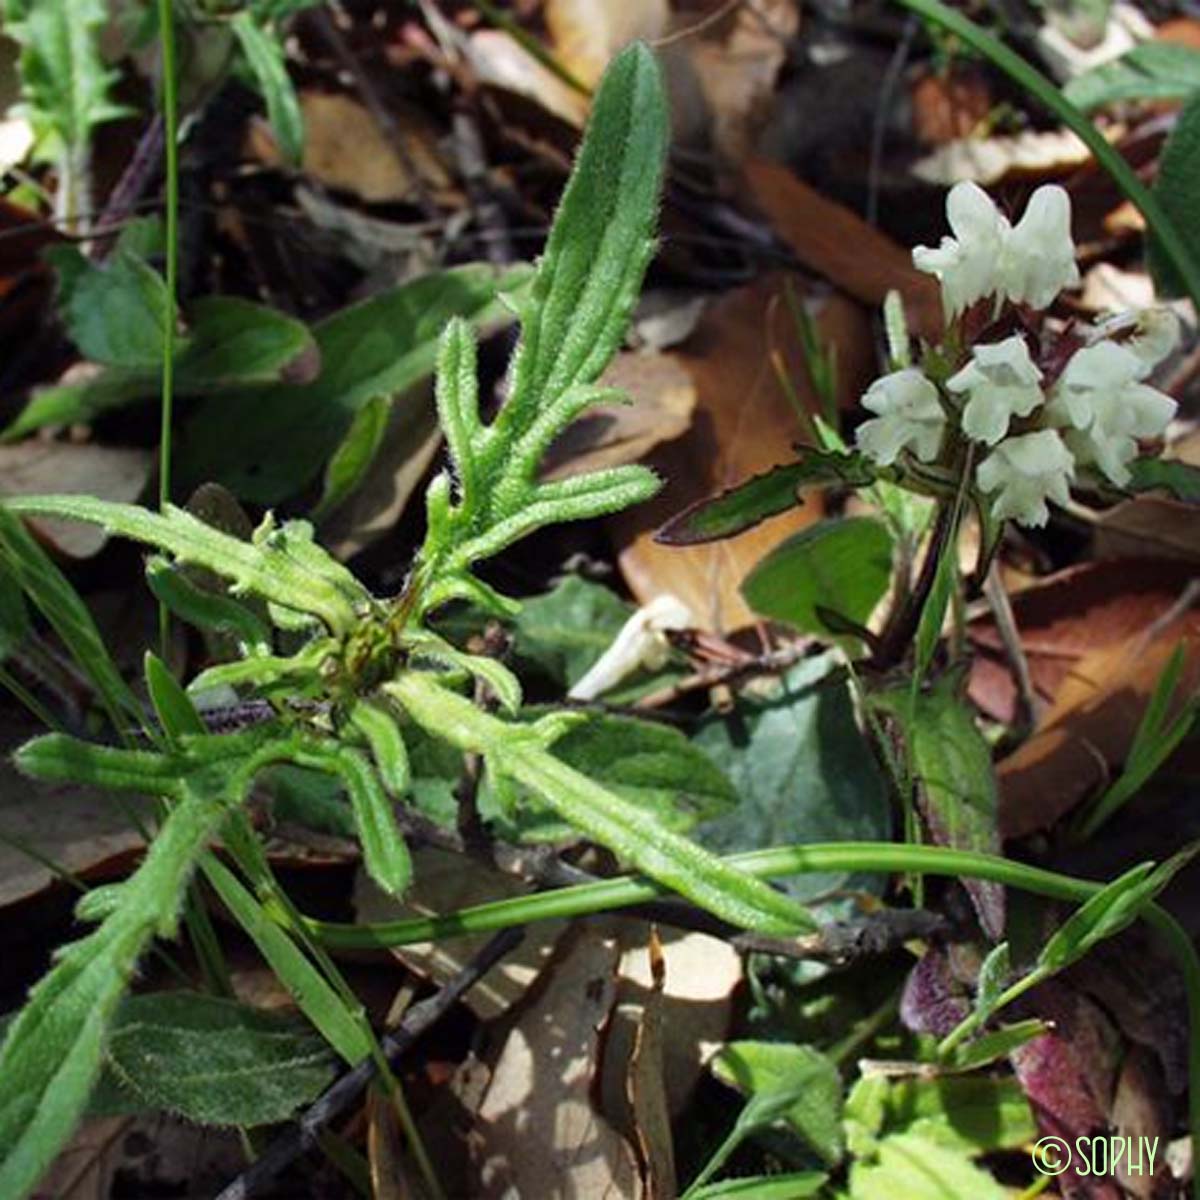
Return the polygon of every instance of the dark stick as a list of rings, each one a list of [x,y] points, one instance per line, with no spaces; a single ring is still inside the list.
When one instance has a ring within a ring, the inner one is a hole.
[[[320,1133],[355,1104],[376,1073],[375,1060],[367,1059],[353,1068],[329,1088],[294,1125],[268,1146],[262,1155],[218,1195],[217,1200],[244,1200],[262,1190],[295,1160],[315,1147]],[[502,931],[489,940],[467,965],[435,994],[411,1007],[396,1030],[384,1037],[381,1044],[387,1061],[393,1064],[424,1034],[445,1015],[461,997],[501,959],[515,948],[523,938],[523,929],[513,928]]]

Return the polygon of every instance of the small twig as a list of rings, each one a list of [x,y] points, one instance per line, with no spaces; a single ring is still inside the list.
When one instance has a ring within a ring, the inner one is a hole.
[[[756,655],[750,655],[737,662],[716,664],[692,674],[667,687],[643,696],[634,706],[638,709],[660,708],[672,704],[692,692],[722,685],[728,686],[757,675],[781,673],[805,658],[811,644],[807,641],[800,641]]]
[[[1021,641],[1010,599],[1001,577],[997,560],[993,560],[984,582],[984,592],[992,612],[1000,639],[1017,682],[1020,720],[1022,726],[1032,727],[1039,715],[1039,704],[1033,685],[1028,662]]]
[[[219,1194],[216,1200],[244,1200],[262,1190],[295,1160],[315,1147],[322,1130],[355,1105],[377,1071],[373,1059],[367,1059],[349,1071],[328,1089],[287,1132],[270,1144],[258,1159]],[[519,944],[523,937],[522,929],[512,927],[497,934],[446,984],[433,995],[410,1008],[398,1028],[383,1038],[381,1044],[388,1062],[394,1064],[416,1041],[445,1016],[470,988]]]
[[[118,181],[110,193],[93,230],[89,254],[93,261],[102,261],[110,251],[113,244],[109,236],[113,230],[119,231],[136,214],[146,192],[160,174],[164,149],[165,124],[161,113],[157,112],[142,134],[131,158]]]

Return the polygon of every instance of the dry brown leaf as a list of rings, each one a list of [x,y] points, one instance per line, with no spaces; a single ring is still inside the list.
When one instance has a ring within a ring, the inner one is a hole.
[[[403,903],[384,893],[360,870],[356,877],[354,893],[355,914],[360,922],[390,921],[453,911],[476,904],[525,894],[531,889],[513,875],[465,860],[461,855],[423,846],[414,851],[414,878]],[[497,1018],[523,997],[541,972],[566,924],[561,921],[548,921],[530,928],[524,940],[468,992],[463,1002],[481,1019]],[[423,943],[394,948],[391,953],[407,967],[440,987],[461,970],[488,939],[488,933],[433,943]]]
[[[371,1088],[367,1098],[367,1148],[372,1200],[410,1200],[416,1194],[405,1163],[404,1144],[395,1107],[377,1088]]]
[[[543,478],[554,479],[636,462],[660,443],[679,437],[689,427],[697,399],[691,376],[675,357],[661,353],[639,351],[619,353],[597,383],[601,386],[619,388],[629,396],[631,404],[603,406],[592,410],[574,424],[554,443],[543,463]]]
[[[537,60],[507,33],[499,30],[485,29],[473,33],[464,43],[464,49],[472,70],[481,84],[501,89],[535,101],[548,112],[575,128],[582,129],[590,106],[588,97],[572,88]]]
[[[999,824],[1004,837],[1019,837],[1050,826],[1090,794],[1105,786],[1123,764],[1149,697],[1177,646],[1184,646],[1185,663],[1177,695],[1191,695],[1200,685],[1200,610],[1193,609],[1149,640],[1139,636],[1123,644],[1104,647],[1085,655],[1068,673],[1052,707],[1030,739],[999,764],[1000,807]]]
[[[1200,560],[1200,510],[1195,506],[1151,496],[1140,496],[1121,503],[1100,515],[1094,528],[1094,553],[1098,558],[1113,559],[1143,555],[1185,560],[1194,563]]]
[[[910,253],[847,208],[827,198],[796,177],[787,167],[763,159],[749,158],[744,165],[744,176],[752,197],[803,264],[851,296],[873,307],[881,305],[888,291],[894,289],[902,294],[911,329],[923,336],[933,338],[940,333],[943,319],[940,293],[934,279],[913,267]]]
[[[84,494],[116,502],[132,502],[138,498],[148,479],[152,461],[151,453],[142,449],[108,447],[91,444],[77,444],[33,438],[14,445],[0,446],[0,496],[45,493]],[[76,558],[85,558],[96,554],[107,541],[107,532],[99,526],[38,518],[29,522],[43,539],[63,554]]]
[[[542,11],[557,61],[588,87],[597,83],[611,57],[631,42],[637,40],[653,41],[661,37],[667,29],[670,13],[667,0],[623,0],[619,3],[597,3],[593,0],[547,0]]]
[[[711,144],[726,161],[737,164],[750,152],[771,113],[779,71],[787,60],[789,46],[799,30],[800,16],[796,0],[742,0],[723,20],[701,27],[697,33],[679,39],[669,50],[685,54],[709,110]],[[705,11],[680,13],[675,22],[673,34],[681,35],[700,24],[715,9],[707,5]]]
[[[994,100],[986,75],[981,71],[967,67],[946,72],[929,70],[915,78],[910,89],[915,137],[924,145],[942,145],[970,134],[976,130],[991,111]]]
[[[641,1199],[645,1194],[632,1148],[595,1109],[592,1098],[604,1030],[616,997],[620,944],[612,922],[589,919],[570,927],[508,1032],[478,1113],[471,1139],[473,1157],[480,1171],[479,1200],[512,1196],[545,1197],[567,1196]]]
[[[1058,572],[1011,596],[1013,613],[1036,693],[1048,702],[1053,700],[1068,673],[1083,656],[1098,649],[1123,644],[1143,633],[1178,602],[1194,571],[1177,562],[1136,559],[1087,563]],[[1011,723],[1016,717],[1016,686],[994,621],[989,615],[970,622],[967,634],[976,652],[969,682],[970,699],[993,719]]]
[[[438,151],[438,134],[427,116],[417,107],[394,103],[389,108],[408,156],[405,162],[366,107],[354,98],[344,94],[307,91],[299,95],[305,130],[302,171],[326,186],[353,193],[367,203],[398,202],[411,199],[418,182],[436,191],[450,187],[452,182]],[[254,122],[250,130],[252,155],[275,166],[283,160],[264,122]]]
[[[610,519],[621,567],[636,598],[644,604],[663,593],[672,593],[688,606],[704,630],[728,632],[755,620],[737,589],[750,568],[782,539],[820,518],[824,508],[816,495],[805,504],[733,539],[700,546],[666,547],[653,542],[654,531],[689,504],[791,459],[801,425],[773,369],[770,354],[778,348],[800,396],[814,406],[795,332],[780,299],[783,278],[776,276],[722,296],[705,314],[688,344],[672,355],[690,374],[698,396],[691,426],[685,435],[660,447],[646,460],[666,481],[662,492],[653,501]],[[859,395],[873,373],[874,353],[869,320],[863,309],[842,297],[830,296],[815,319],[824,343],[836,345],[843,401]]]

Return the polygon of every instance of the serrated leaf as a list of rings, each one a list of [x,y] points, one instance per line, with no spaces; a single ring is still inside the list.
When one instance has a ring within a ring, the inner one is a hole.
[[[973,1200],[1006,1200],[1008,1193],[992,1176],[972,1163],[962,1152],[947,1148],[917,1133],[894,1134],[878,1142],[876,1162],[855,1161],[850,1174],[850,1200],[945,1200],[949,1197],[969,1197]]]
[[[186,488],[215,478],[244,500],[271,505],[289,497],[309,483],[344,437],[358,411],[372,399],[398,397],[432,372],[440,332],[448,320],[459,315],[481,328],[497,328],[512,317],[496,298],[499,291],[519,289],[529,276],[525,267],[499,272],[487,265],[472,265],[427,275],[340,311],[312,328],[321,363],[320,375],[311,382],[269,385],[259,389],[230,391],[203,403],[186,429],[177,470]],[[236,422],[237,439],[229,438],[230,421]],[[423,402],[410,396],[403,402]]]
[[[756,1110],[764,1126],[782,1118],[831,1168],[840,1162],[844,1152],[841,1115],[843,1094],[841,1078],[835,1063],[812,1047],[775,1042],[739,1041],[724,1046],[712,1060],[712,1069],[717,1078],[751,1097],[751,1105],[738,1122],[750,1131]]]
[[[295,90],[288,75],[281,40],[257,23],[251,10],[244,10],[234,15],[231,26],[266,103],[268,119],[285,159],[294,165],[299,163],[303,152],[304,136],[303,117]]]
[[[656,817],[666,828],[685,833],[699,822],[721,816],[736,807],[738,796],[728,779],[709,757],[675,728],[613,714],[590,714],[554,743],[554,756]],[[553,841],[571,837],[571,828],[536,802],[520,805],[517,812],[496,812],[500,800],[486,785],[480,796],[480,815],[496,818],[502,835],[525,840]],[[524,715],[534,719],[542,710],[526,710]]]
[[[347,630],[357,621],[354,603],[369,600],[368,594],[348,572],[312,543],[311,528],[300,522],[288,522],[252,545],[221,532],[171,504],[160,513],[83,496],[46,496],[42,497],[14,497],[4,503],[12,511],[86,521],[172,554],[178,562],[208,568],[232,583],[236,589],[254,593],[285,608],[318,617],[332,630]],[[316,569],[324,560],[325,569]]]
[[[808,450],[799,462],[776,467],[713,497],[694,503],[666,523],[655,535],[655,541],[669,545],[688,545],[705,543],[737,535],[803,502],[801,493],[806,489],[824,486],[860,487],[870,485],[875,477],[873,468],[862,455]]]
[[[758,562],[740,586],[742,594],[755,613],[787,623],[803,631],[829,636],[845,632],[822,613],[826,611],[862,626],[888,588],[891,575],[892,538],[883,522],[865,516],[824,520],[788,538]]]
[[[167,1111],[204,1125],[256,1126],[286,1120],[297,1108],[314,1100],[333,1078],[335,1059],[325,1042],[311,1027],[292,1018],[220,998],[189,992],[167,992],[127,998],[119,1009],[105,1048],[105,1068],[115,1098],[123,1094],[136,1108]]]
[[[0,1195],[17,1199],[31,1190],[71,1134],[99,1074],[106,1032],[138,961],[154,935],[171,936],[175,929],[184,889],[194,864],[230,808],[242,798],[223,774],[211,771],[181,783],[181,798],[159,830],[141,866],[121,889],[121,903],[95,932],[63,949],[49,973],[37,984],[0,1046],[0,1075],[6,1081],[0,1101]]]
[[[1129,100],[1164,100],[1183,99],[1200,88],[1200,52],[1191,46],[1161,41],[1151,41],[1134,47],[1118,58],[1087,71],[1066,83],[1063,89],[1065,97],[1086,113],[1106,105]]]

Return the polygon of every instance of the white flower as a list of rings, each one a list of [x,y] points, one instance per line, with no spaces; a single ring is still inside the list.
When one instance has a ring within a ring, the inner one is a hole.
[[[969,393],[969,399],[963,411],[962,428],[968,437],[994,446],[1003,437],[1013,416],[1027,416],[1042,403],[1041,372],[1030,358],[1026,344],[1021,336],[1014,335],[998,343],[976,345],[970,362],[946,382],[950,391]]]
[[[996,291],[996,271],[1006,238],[1011,231],[1010,223],[997,209],[990,197],[977,184],[967,181],[956,184],[948,194],[946,204],[947,218],[955,237],[944,237],[937,248],[919,246],[912,251],[913,263],[920,270],[935,275],[941,283],[944,306],[949,317],[953,317],[979,299]]]
[[[1175,350],[1180,341],[1181,334],[1179,318],[1169,308],[1156,307],[1133,312],[1118,313],[1098,323],[1089,333],[1088,344],[1095,345],[1105,339],[1117,339],[1120,345],[1132,352],[1143,365],[1142,378],[1146,377]]]
[[[938,455],[946,418],[936,388],[918,369],[909,367],[877,379],[862,398],[862,405],[879,416],[859,426],[856,445],[867,455],[881,465],[891,465],[903,449],[910,447],[921,461],[931,461]]]
[[[1047,307],[1062,288],[1079,284],[1079,276],[1070,229],[1071,216],[1069,195],[1057,185],[1045,185],[1034,191],[1021,220],[1014,229],[987,194],[972,182],[961,182],[949,191],[946,204],[948,220],[955,237],[945,237],[938,248],[918,247],[913,251],[914,266],[939,278],[946,312],[951,318],[984,296],[997,295],[1038,308]]]
[[[683,602],[673,595],[667,594],[659,596],[633,613],[604,652],[571,688],[569,694],[572,699],[591,701],[613,688],[642,667],[657,671],[666,661],[670,648],[665,631],[688,629],[696,624],[691,612]]]
[[[1069,195],[1058,185],[1043,185],[1034,192],[1021,219],[1007,236],[1000,265],[1001,290],[1013,302],[1026,304],[1039,309],[1048,307],[1062,289],[1079,285],[1080,280],[1071,233],[1071,210]]]
[[[1176,401],[1140,381],[1150,368],[1133,349],[1105,340],[1074,353],[1053,390],[1049,412],[1052,422],[1070,428],[1066,440],[1082,463],[1094,463],[1117,487],[1126,484],[1130,477],[1127,465],[1137,454],[1136,439],[1156,437],[1163,432],[1176,411]]]
[[[1074,459],[1056,430],[1042,430],[1006,439],[978,467],[977,480],[981,489],[988,493],[1000,491],[992,506],[992,513],[999,521],[1010,517],[1025,526],[1042,526],[1048,519],[1047,498],[1064,505],[1069,497],[1069,482],[1074,473]]]

